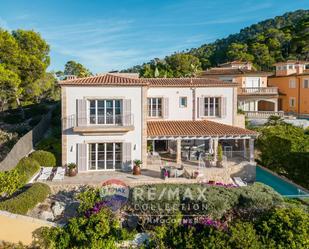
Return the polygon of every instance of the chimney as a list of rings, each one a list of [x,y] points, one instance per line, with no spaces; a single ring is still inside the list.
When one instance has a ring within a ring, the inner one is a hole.
[[[77,79],[77,76],[73,75],[67,75],[66,78],[66,80],[72,80]]]

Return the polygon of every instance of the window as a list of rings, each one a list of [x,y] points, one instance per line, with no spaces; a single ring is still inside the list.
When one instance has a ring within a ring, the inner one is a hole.
[[[151,117],[162,117],[162,98],[148,98],[148,116]]]
[[[220,99],[219,97],[207,97],[205,98],[204,99],[204,116],[215,117],[219,117],[220,115],[219,107]]]
[[[107,100],[90,100],[89,103],[89,120],[90,124],[121,124],[122,122],[121,109],[121,100],[105,99]]]
[[[289,70],[290,69],[293,69],[294,68],[293,65],[288,65]]]
[[[121,169],[122,161],[122,144],[120,143],[93,143],[88,145],[88,169],[91,170],[106,170]]]
[[[295,102],[295,97],[290,97],[289,101],[290,107],[295,107],[296,103]]]
[[[187,97],[180,97],[180,107],[182,108],[187,107]]]
[[[289,82],[289,88],[296,88],[296,83],[295,79],[290,79]]]
[[[309,79],[304,79],[303,86],[303,88],[309,88]]]

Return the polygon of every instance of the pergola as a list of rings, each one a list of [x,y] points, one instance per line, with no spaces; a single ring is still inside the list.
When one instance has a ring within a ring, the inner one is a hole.
[[[243,140],[243,149],[246,154],[247,150],[247,143],[249,143],[249,148],[250,154],[249,158],[252,163],[254,160],[254,140],[258,134],[256,132],[250,130],[228,125],[207,120],[191,121],[181,120],[183,121],[151,121],[147,122],[147,140],[169,140],[176,141],[177,146],[176,153],[176,163],[179,164],[181,163],[181,140],[209,140],[209,153],[214,155],[214,161],[217,157],[218,145],[219,140],[234,140],[239,139]]]

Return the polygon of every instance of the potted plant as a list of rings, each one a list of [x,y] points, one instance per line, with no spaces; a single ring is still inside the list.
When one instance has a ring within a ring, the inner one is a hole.
[[[72,177],[72,176],[76,176],[77,172],[77,165],[74,163],[71,163],[67,164],[67,171],[68,175]]]
[[[217,156],[217,160],[216,165],[218,167],[223,167],[223,162],[222,164],[223,158],[223,153],[222,146],[220,143],[218,146]]]
[[[141,167],[142,161],[137,159],[135,160],[134,160],[133,175],[140,175],[141,173]]]

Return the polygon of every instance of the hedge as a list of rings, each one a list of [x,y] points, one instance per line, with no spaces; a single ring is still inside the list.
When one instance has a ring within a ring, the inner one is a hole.
[[[146,185],[134,187],[130,192],[130,196],[128,206],[129,209],[134,208],[132,209],[138,212],[143,211],[141,210],[136,210],[136,207],[151,207],[151,210],[143,210],[145,212],[160,215],[169,211],[164,209],[168,205],[171,207],[178,207],[181,211],[181,206],[187,203],[191,203],[191,208],[195,204],[204,204],[208,207],[203,210],[193,210],[189,211],[189,214],[195,213],[196,214],[207,215],[216,218],[220,218],[229,211],[235,209],[245,209],[249,210],[264,209],[268,209],[283,203],[283,198],[270,187],[260,183],[253,183],[255,184],[245,187],[231,187],[215,186],[203,184],[166,184]],[[177,188],[180,198],[170,198],[168,193],[174,193]],[[182,198],[187,195],[189,189],[193,198],[188,202]],[[204,191],[205,200],[198,198],[201,190]],[[142,193],[140,198],[134,198],[134,193]],[[159,195],[165,192],[166,193],[161,196]],[[154,193],[155,198],[152,198]],[[186,211],[183,212],[185,215]]]
[[[31,152],[30,158],[31,158],[35,160],[42,166],[48,167],[52,167],[56,166],[56,159],[52,152],[45,151],[43,150],[39,150],[32,153]]]
[[[41,183],[35,183],[31,186],[25,191],[13,198],[0,202],[0,210],[3,210],[14,213],[19,214],[25,215],[28,211],[32,209],[39,203],[44,201],[50,193],[50,189],[48,185]]]
[[[40,170],[40,164],[34,159],[29,157],[25,157],[21,159],[15,168],[17,171],[21,176],[21,181],[22,185],[26,184],[31,178],[36,173]]]

